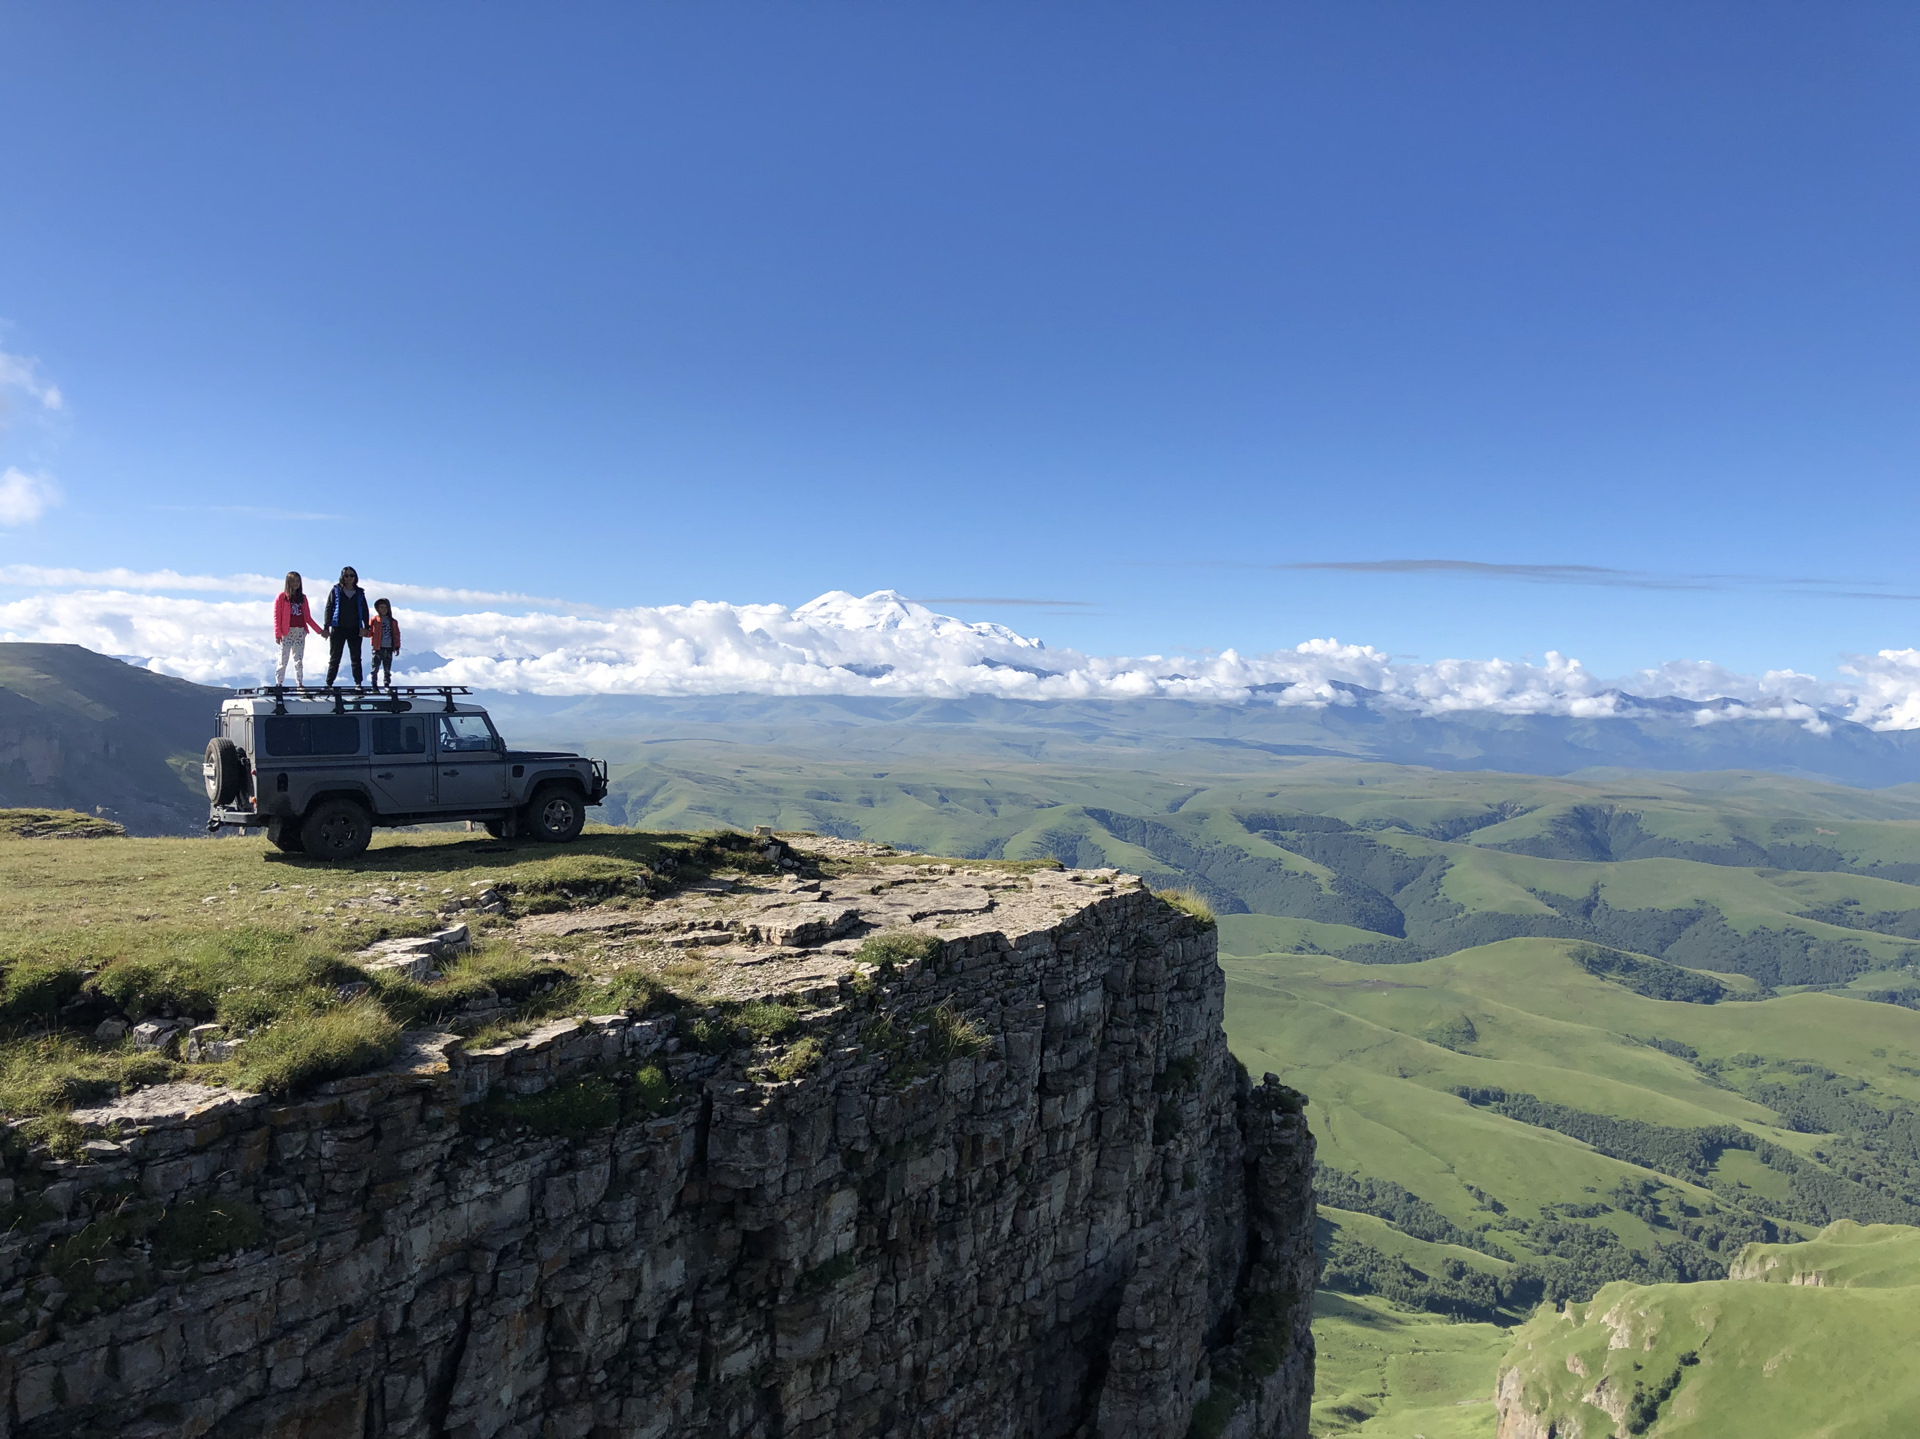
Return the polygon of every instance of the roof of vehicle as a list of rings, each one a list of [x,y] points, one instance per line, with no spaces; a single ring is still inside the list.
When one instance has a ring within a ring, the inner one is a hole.
[[[242,691],[222,702],[222,715],[299,715],[428,713],[487,714],[483,705],[454,698],[465,689],[403,687],[393,691],[353,690],[325,691]]]

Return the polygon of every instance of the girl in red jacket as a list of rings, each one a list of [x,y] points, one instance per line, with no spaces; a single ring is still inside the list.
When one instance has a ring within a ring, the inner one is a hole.
[[[372,684],[378,687],[383,666],[385,671],[387,686],[392,687],[392,658],[401,648],[400,628],[393,616],[390,601],[383,597],[374,601],[374,613],[367,631],[367,636],[373,643]]]
[[[284,686],[289,657],[293,662],[297,684],[304,689],[304,641],[306,632],[322,633],[321,628],[313,619],[300,574],[291,571],[286,575],[284,591],[275,601],[275,631],[279,652],[275,684]]]

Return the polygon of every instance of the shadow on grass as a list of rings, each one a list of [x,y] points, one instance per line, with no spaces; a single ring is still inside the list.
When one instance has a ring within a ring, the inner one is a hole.
[[[644,834],[587,833],[567,844],[551,844],[531,839],[498,840],[483,834],[409,839],[383,845],[378,837],[362,857],[346,863],[323,861],[269,849],[264,856],[266,864],[333,873],[372,872],[425,875],[491,869],[509,869],[535,860],[601,858],[651,867],[668,855],[685,864],[716,836],[673,832],[652,832]]]

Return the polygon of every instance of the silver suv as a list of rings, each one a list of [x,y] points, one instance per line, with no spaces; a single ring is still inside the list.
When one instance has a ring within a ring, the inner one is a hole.
[[[269,840],[282,850],[329,860],[353,859],[367,848],[373,828],[458,820],[480,821],[495,838],[525,834],[551,843],[571,841],[582,831],[587,807],[602,803],[608,787],[606,762],[567,753],[510,750],[481,706],[456,698],[470,693],[463,687],[404,687],[380,690],[313,691],[271,687],[239,691],[221,706],[217,732],[206,748],[202,770],[210,803],[208,829],[265,827]]]

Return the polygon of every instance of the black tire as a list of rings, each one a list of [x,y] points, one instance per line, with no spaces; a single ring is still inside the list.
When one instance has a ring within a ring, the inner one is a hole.
[[[508,837],[508,828],[506,820],[487,820],[483,822],[484,830],[494,839],[501,840]]]
[[[362,805],[352,799],[336,798],[321,801],[311,809],[301,824],[299,835],[305,853],[314,858],[327,861],[343,861],[355,859],[365,851],[370,841],[372,827],[370,815]]]
[[[564,784],[547,784],[538,789],[524,811],[523,827],[526,833],[544,842],[557,843],[569,842],[578,837],[584,827],[586,806],[585,797],[577,787]]]
[[[269,821],[267,828],[267,836],[270,842],[282,852],[298,854],[306,851],[299,821],[277,818]]]
[[[240,798],[244,790],[246,771],[244,756],[233,742],[223,737],[216,737],[208,742],[203,759],[203,779],[210,804],[216,806],[228,805]]]

